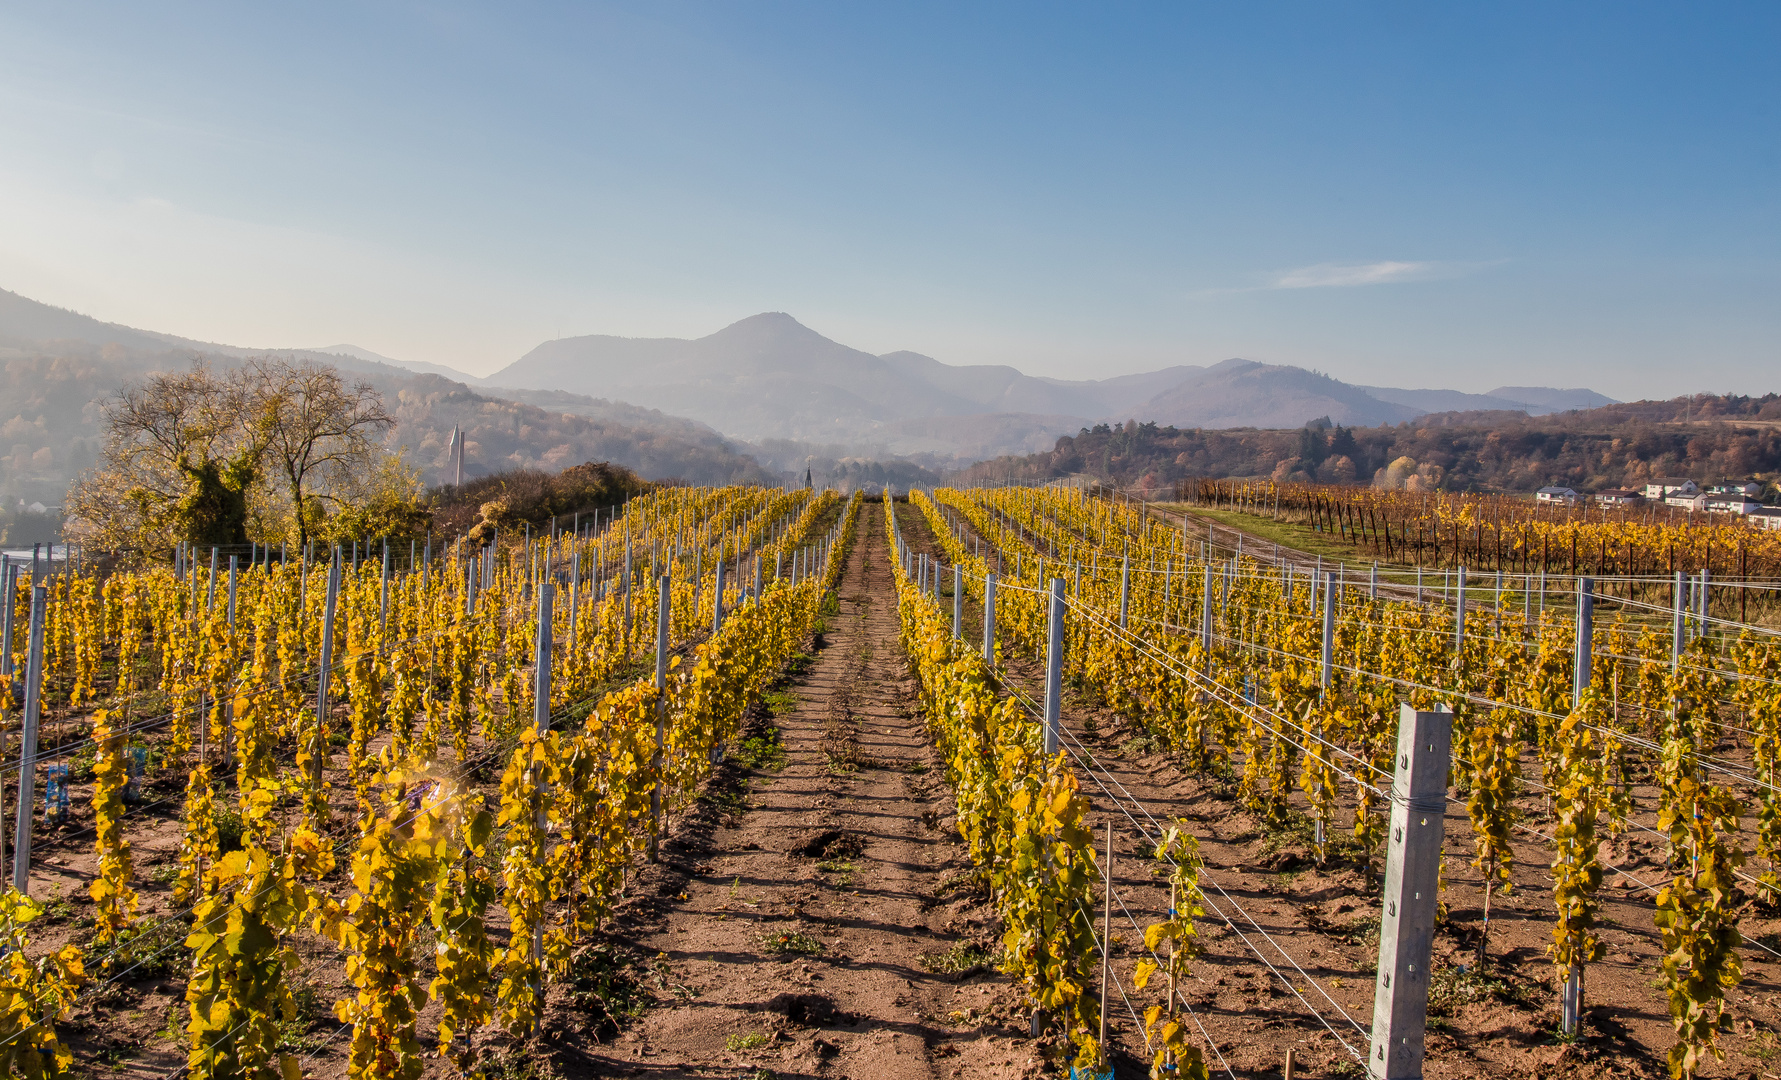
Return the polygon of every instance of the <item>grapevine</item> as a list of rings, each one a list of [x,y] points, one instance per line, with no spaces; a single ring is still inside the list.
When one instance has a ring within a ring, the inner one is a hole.
[[[1740,808],[1728,792],[1683,775],[1672,800],[1660,813],[1659,828],[1669,831],[1672,846],[1686,863],[1658,895],[1656,921],[1661,931],[1666,952],[1662,965],[1677,1042],[1668,1056],[1672,1077],[1693,1078],[1708,1057],[1724,1059],[1716,1037],[1731,1026],[1724,991],[1740,982],[1738,912],[1743,899],[1734,874],[1743,861],[1743,852],[1725,837],[1736,833]]]
[[[1209,1080],[1209,1070],[1199,1047],[1190,1043],[1176,1010],[1178,982],[1189,975],[1189,962],[1200,954],[1194,918],[1204,915],[1197,875],[1201,864],[1197,840],[1179,825],[1172,825],[1157,845],[1153,856],[1167,865],[1171,892],[1169,917],[1144,929],[1144,948],[1154,956],[1167,944],[1168,955],[1160,964],[1152,960],[1140,960],[1133,975],[1133,983],[1143,990],[1160,970],[1167,977],[1167,1004],[1148,1006],[1143,1021],[1147,1040],[1154,1048],[1150,1074],[1153,1080],[1175,1077],[1191,1077]]]
[[[71,1074],[72,1054],[56,1035],[54,1022],[61,1019],[85,977],[81,950],[68,944],[51,955],[34,960],[28,958],[25,927],[43,913],[43,907],[9,888],[0,897],[0,940],[7,954],[0,962],[0,1071],[23,1080],[46,1080]]]
[[[122,819],[124,808],[123,792],[128,781],[128,771],[124,759],[122,733],[113,733],[106,711],[100,710],[94,717],[94,738],[97,749],[94,770],[93,803],[99,870],[88,891],[96,905],[96,941],[106,943],[129,929],[138,898],[130,885],[133,875],[130,844],[123,836]]]

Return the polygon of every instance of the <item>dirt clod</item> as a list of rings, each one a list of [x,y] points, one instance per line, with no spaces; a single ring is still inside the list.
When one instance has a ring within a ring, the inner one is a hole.
[[[810,858],[821,857],[829,858],[838,857],[838,853],[830,851],[831,846],[844,842],[846,837],[842,831],[832,829],[819,832],[794,845],[791,854]],[[858,854],[855,850],[846,854]]]
[[[839,1012],[830,998],[825,995],[808,993],[780,993],[764,1004],[765,1010],[783,1015],[790,1023],[807,1027],[822,1027],[838,1024],[847,1024],[851,1020],[844,1014]]]

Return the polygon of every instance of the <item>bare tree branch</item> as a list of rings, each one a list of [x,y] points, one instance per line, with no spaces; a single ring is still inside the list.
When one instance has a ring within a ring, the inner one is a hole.
[[[376,440],[396,422],[384,406],[380,393],[364,382],[347,385],[336,369],[311,361],[295,363],[277,358],[257,358],[247,363],[256,394],[255,417],[265,436],[267,453],[275,460],[287,484],[301,544],[308,543],[313,502],[334,501],[324,481],[342,478],[347,470],[367,467],[380,449]]]

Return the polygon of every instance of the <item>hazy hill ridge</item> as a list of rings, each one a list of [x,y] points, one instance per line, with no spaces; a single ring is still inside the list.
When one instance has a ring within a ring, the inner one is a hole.
[[[697,419],[738,438],[849,441],[895,453],[936,453],[952,440],[961,460],[1011,450],[1038,450],[1045,440],[1100,421],[1136,419],[1181,427],[1294,428],[1321,415],[1346,426],[1391,423],[1454,408],[1511,409],[1532,414],[1605,404],[1613,400],[1592,391],[1507,387],[1486,395],[1360,387],[1300,368],[1233,359],[1208,367],[1185,365],[1101,380],[1072,381],[1029,376],[1007,365],[950,365],[908,350],[875,355],[836,343],[781,312],[751,316],[700,339],[636,338],[594,335],[547,341],[483,381],[492,387],[555,388],[624,400]],[[982,432],[997,432],[997,440],[985,443]]]
[[[101,439],[101,403],[125,384],[153,372],[183,368],[198,356],[225,365],[256,354],[316,359],[352,371],[378,387],[399,421],[388,437],[392,446],[402,448],[429,483],[444,482],[449,434],[454,423],[468,432],[467,472],[472,476],[517,467],[554,470],[592,460],[617,462],[649,478],[678,478],[698,483],[777,482],[781,477],[712,429],[696,422],[629,405],[558,392],[521,394],[527,401],[502,397],[348,346],[314,349],[251,349],[200,342],[111,324],[0,290],[0,498],[59,504],[71,478],[97,462]]]
[[[366,375],[400,401],[401,428],[394,434],[432,481],[442,480],[450,424],[470,427],[471,472],[516,466],[555,467],[601,456],[650,475],[709,482],[802,473],[807,466],[832,477],[882,476],[904,482],[987,458],[1050,451],[1058,438],[1097,424],[1132,419],[1184,429],[1293,429],[1319,416],[1349,427],[1393,424],[1432,412],[1479,408],[1533,414],[1608,402],[1594,391],[1506,386],[1486,395],[1356,386],[1303,368],[1233,359],[1209,366],[1183,365],[1098,380],[1067,380],[1030,376],[1008,365],[950,365],[909,350],[877,355],[834,342],[783,312],[754,315],[699,339],[586,336],[546,341],[488,379],[475,379],[442,365],[392,358],[346,343],[315,349],[256,349],[210,343],[108,323],[0,290],[0,434],[8,490],[55,502],[68,478],[95,458],[99,402],[125,381],[205,355],[223,362],[266,353],[315,359]],[[885,471],[870,464],[900,458]]]
[[[339,344],[313,349],[298,350],[299,352],[325,355],[332,358],[341,357],[403,369],[417,373],[438,375],[468,385],[478,385],[482,380],[447,366],[419,361],[409,361],[390,358],[351,344]]]
[[[1584,388],[1559,389],[1543,387],[1500,387],[1485,394],[1475,394],[1441,389],[1405,389],[1362,386],[1362,390],[1383,401],[1408,406],[1421,413],[1511,410],[1533,415],[1543,415],[1555,412],[1597,408],[1616,403],[1614,399]]]

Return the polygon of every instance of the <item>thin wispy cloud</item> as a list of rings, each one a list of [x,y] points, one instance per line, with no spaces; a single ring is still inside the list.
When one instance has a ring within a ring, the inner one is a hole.
[[[1269,291],[1330,288],[1347,288],[1443,280],[1461,277],[1507,261],[1499,259],[1484,261],[1385,260],[1367,263],[1321,263],[1288,270],[1256,275],[1256,284],[1199,290],[1188,294],[1191,298],[1210,299],[1231,295]]]
[[[1359,264],[1342,264],[1324,263],[1291,270],[1279,275],[1266,288],[1277,289],[1352,287],[1429,280],[1433,278],[1455,276],[1456,264],[1427,261],[1394,261]]]

